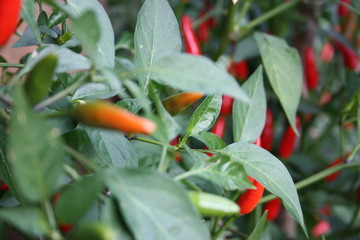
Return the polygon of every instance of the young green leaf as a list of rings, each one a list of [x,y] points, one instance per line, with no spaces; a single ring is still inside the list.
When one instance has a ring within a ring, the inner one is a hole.
[[[116,95],[119,91],[115,89],[114,89],[107,85],[102,83],[87,83],[82,86],[75,91],[73,97],[72,95],[72,100],[79,100],[77,99],[86,100],[101,99],[110,98]]]
[[[109,171],[106,175],[106,181],[110,191],[118,201],[118,205],[126,223],[132,233],[136,239],[162,239],[166,240],[179,239],[189,239],[206,240],[210,239],[209,233],[205,226],[201,223],[199,214],[194,207],[183,188],[164,175],[151,171],[142,169],[132,170],[130,169],[122,170],[118,170]]]
[[[32,32],[33,32],[33,35],[38,43],[39,43],[43,42],[41,40],[39,28],[38,28],[36,19],[35,18],[35,5],[33,0],[24,0],[21,13],[22,19],[23,19],[27,22],[30,27]]]
[[[266,109],[266,99],[263,81],[262,71],[262,67],[259,67],[243,85],[243,89],[246,93],[250,99],[250,103],[247,104],[243,102],[236,99],[233,105],[233,127],[234,141],[237,142],[241,141],[248,142],[254,142],[260,136],[263,129],[265,123]]]
[[[260,240],[263,232],[266,225],[267,217],[268,213],[266,210],[265,212],[261,218],[257,223],[254,229],[248,238],[248,240]]]
[[[138,15],[134,38],[135,44],[135,64],[136,68],[152,67],[153,63],[166,56],[180,53],[182,44],[178,24],[175,16],[167,0],[146,0],[141,9]],[[149,80],[152,78],[151,73],[140,74],[139,72],[138,76],[140,84],[144,89],[148,89]]]
[[[65,155],[62,144],[58,137],[58,131],[50,128],[45,121],[34,113],[27,104],[22,88],[17,88],[15,92],[15,109],[10,126],[10,135],[9,157],[14,178],[19,189],[27,200],[34,202],[43,201],[51,197],[58,187],[62,174],[62,168]]]
[[[284,40],[267,34],[260,33],[256,33],[255,37],[263,62],[265,68],[270,81],[271,86],[278,97],[288,119],[294,131],[298,134],[298,131],[296,127],[295,120],[296,113],[300,100],[301,91],[303,80],[303,73],[301,60],[297,50],[288,46]]]
[[[296,188],[292,179],[288,171],[281,161],[267,151],[260,147],[250,143],[243,142],[239,142],[227,146],[227,147],[219,151],[221,153],[227,156],[233,161],[241,163],[244,167],[247,173],[257,181],[264,185],[266,189],[281,198],[285,207],[289,212],[303,228],[306,233],[303,216]]]
[[[207,131],[215,122],[219,114],[222,101],[221,96],[219,95],[211,95],[213,96],[208,96],[199,106],[194,112],[191,117],[186,131],[186,134],[183,139],[182,142],[186,141],[188,137],[198,135],[199,133]]]
[[[215,134],[210,132],[203,132],[199,134],[193,136],[202,142],[211,150],[218,150],[223,148],[226,147],[226,143],[219,137]]]

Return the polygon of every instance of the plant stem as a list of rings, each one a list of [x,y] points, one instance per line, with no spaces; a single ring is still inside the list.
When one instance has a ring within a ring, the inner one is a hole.
[[[162,148],[162,152],[160,162],[158,168],[159,171],[162,172],[166,172],[170,159],[170,158],[167,157],[167,153],[168,147],[169,146],[165,145]]]
[[[242,35],[246,32],[250,31],[251,30],[257,26],[268,20],[273,17],[285,11],[299,3],[302,0],[291,0],[293,1],[285,2],[269,11],[257,18],[253,20],[243,27],[241,28],[240,35]]]
[[[74,180],[76,180],[80,179],[80,175],[78,174],[76,170],[67,164],[64,164],[63,169],[64,167],[64,170],[67,174],[68,175]]]
[[[26,65],[24,64],[20,64],[6,63],[0,63],[0,67],[9,67],[18,68],[22,68]]]
[[[246,0],[244,3],[244,4],[239,15],[236,20],[234,25],[235,31],[235,32],[239,32],[242,21],[244,18],[250,7],[253,0]]]
[[[6,97],[2,95],[0,95],[0,102],[4,103],[5,104],[10,107],[13,105],[12,101]]]
[[[130,139],[133,140],[135,140],[144,142],[160,146],[164,146],[164,144],[160,142],[146,138],[137,136],[134,137]]]
[[[79,80],[77,81],[69,87],[65,89],[46,99],[35,106],[34,109],[36,111],[40,111],[58,101],[74,91],[82,85],[86,80],[86,77],[85,79]]]
[[[360,166],[360,162],[355,162],[357,163],[349,164],[341,164],[328,168],[313,175],[295,184],[297,190],[299,190],[321,180],[327,176],[332,174],[343,169],[348,168],[354,167],[358,167]],[[272,194],[271,194],[262,198],[259,203],[260,204],[267,202],[276,198],[276,196]]]
[[[238,217],[239,216],[234,216],[230,218],[221,226],[221,228],[219,230],[212,235],[212,239],[214,239],[214,240],[218,238],[223,231],[227,229],[227,227],[235,221]]]
[[[43,209],[44,209],[48,224],[49,224],[50,228],[49,238],[53,240],[58,240],[62,239],[61,235],[57,229],[57,226],[53,210],[49,201],[47,200],[46,199],[43,203]]]
[[[228,16],[225,22],[224,30],[223,31],[221,35],[221,38],[219,47],[213,58],[214,61],[217,61],[221,55],[225,52],[229,44],[230,40],[230,35],[233,29],[234,19],[236,15],[237,5],[238,4],[233,4],[233,3],[229,1]]]
[[[95,171],[99,170],[99,167],[94,163],[88,160],[85,156],[74,149],[70,147],[65,145],[64,148],[66,152],[78,161],[84,166],[90,168],[90,169]]]

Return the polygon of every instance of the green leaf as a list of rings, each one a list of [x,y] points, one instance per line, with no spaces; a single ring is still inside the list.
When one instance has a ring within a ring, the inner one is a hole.
[[[197,135],[202,132],[204,132],[211,128],[211,127],[215,122],[219,114],[222,102],[221,96],[219,95],[213,95],[208,97],[203,100],[203,101],[196,110],[195,110],[190,119],[188,125],[186,132],[186,134],[181,142],[185,142],[189,136],[193,136]]]
[[[75,32],[75,34],[86,46],[84,47],[90,47],[88,44],[92,45],[93,43],[89,37],[96,37],[97,33],[93,32],[96,31],[96,25],[98,28],[99,34],[98,34],[99,37],[95,47],[91,49],[86,48],[90,56],[92,56],[98,69],[107,68],[113,68],[115,63],[115,55],[114,34],[112,26],[109,18],[106,12],[101,4],[96,0],[67,0],[66,11],[70,16],[73,21],[74,26],[79,32]],[[83,18],[78,22],[80,16]],[[87,13],[84,15],[82,14]]]
[[[186,54],[179,54],[166,57],[163,58],[153,64],[151,68],[136,69],[138,71],[147,71],[152,74],[151,76],[154,80],[166,85],[183,91],[202,92],[209,94],[213,94],[220,93],[228,95],[243,101],[248,101],[248,98],[244,92],[233,77],[207,58],[202,56],[197,56]]]
[[[262,67],[259,67],[243,85],[243,89],[250,98],[250,102],[251,103],[247,104],[236,99],[233,105],[233,127],[234,141],[254,142],[260,136],[263,129],[265,123],[266,113],[266,99],[264,87],[263,82],[262,72]]]
[[[123,168],[138,167],[138,157],[136,152],[133,146],[125,137],[122,133],[117,132],[109,130],[87,127],[83,126],[82,129],[84,129],[88,135],[98,155],[101,159],[103,164],[108,167],[115,168]]]
[[[249,182],[247,174],[242,164],[236,161],[232,161],[228,158],[215,156],[217,157],[208,158],[203,161],[199,159],[195,159],[196,161],[193,167],[187,172],[180,176],[184,176],[176,178],[178,180],[185,177],[193,176],[197,176],[208,180],[214,183],[219,185],[228,190],[244,190],[248,188],[252,188],[252,184]]]
[[[213,133],[209,132],[203,132],[199,134],[194,136],[196,138],[202,142],[211,150],[218,150],[223,148],[226,147],[226,143],[220,137]]]
[[[260,240],[262,234],[266,225],[266,222],[268,213],[266,210],[265,212],[261,218],[257,223],[254,229],[248,238],[248,240]]]
[[[43,42],[41,40],[40,33],[35,16],[35,5],[33,0],[24,0],[23,4],[22,5],[22,10],[21,14],[22,18],[23,19],[27,22],[33,33],[37,42],[39,43]]]
[[[18,229],[22,232],[37,237],[46,234],[49,230],[47,224],[46,219],[38,208],[32,207],[28,207],[20,206],[22,207],[10,208],[2,208],[0,212],[0,219],[10,224]]]
[[[120,101],[116,103],[116,105],[129,111],[135,114],[140,110],[142,109],[142,107],[138,100],[134,98],[135,99],[125,99]]]
[[[13,174],[17,185],[23,195],[27,200],[35,202],[48,199],[55,191],[58,188],[60,179],[62,175],[62,168],[65,155],[62,144],[58,137],[58,131],[49,127],[44,120],[32,112],[25,100],[24,94],[22,88],[16,88],[14,101],[15,109],[10,125],[10,135],[9,157]]]
[[[76,90],[73,96],[72,95],[72,100],[79,100],[77,99],[86,100],[103,99],[110,98],[116,95],[119,91],[115,89],[114,89],[107,85],[102,83],[86,83]]]
[[[102,179],[98,176],[85,176],[79,180],[67,186],[64,190],[60,192],[60,196],[55,205],[55,214],[57,219],[60,224],[72,224],[77,223],[92,206],[95,202],[97,195],[101,192],[102,188]]]
[[[209,233],[205,226],[201,223],[199,214],[194,207],[183,188],[167,177],[158,173],[146,170],[119,170],[108,172],[106,180],[110,190],[114,196],[119,201],[118,205],[125,220],[135,239],[159,239],[166,240],[187,239],[206,240],[210,239]]]
[[[42,100],[48,95],[49,89],[52,83],[52,78],[58,61],[57,56],[53,54],[49,54],[36,64],[29,74],[26,81],[24,85],[25,92],[31,104],[34,105],[38,103]]]
[[[262,59],[264,65],[271,85],[274,91],[278,97],[288,119],[294,131],[298,134],[298,130],[295,123],[296,112],[299,104],[303,79],[303,73],[301,59],[297,50],[288,46],[284,40],[273,36],[261,33],[256,33],[255,36]]]
[[[242,164],[248,174],[263,185],[264,185],[266,189],[282,199],[284,205],[288,211],[303,228],[306,233],[303,216],[296,188],[288,171],[281,161],[267,151],[260,147],[250,143],[243,142],[239,142],[230,145],[218,152],[222,153],[228,157],[233,161],[236,161]]]
[[[178,24],[175,16],[167,0],[146,0],[141,9],[138,15],[134,38],[135,44],[135,66],[138,68],[151,67],[153,63],[166,56],[180,53],[182,44]],[[150,72],[143,74],[137,74],[141,85],[144,90],[148,88],[149,81],[152,77]]]

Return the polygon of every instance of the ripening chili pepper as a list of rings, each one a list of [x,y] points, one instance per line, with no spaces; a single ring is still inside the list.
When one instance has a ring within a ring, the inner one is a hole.
[[[335,51],[333,46],[330,42],[326,41],[323,46],[321,50],[320,57],[322,61],[322,62],[327,63],[331,62],[331,61],[333,58]]]
[[[185,52],[195,55],[201,55],[202,53],[200,47],[199,42],[196,35],[192,25],[192,20],[189,15],[183,15],[181,19],[181,27],[185,44]]]
[[[198,192],[190,191],[188,194],[191,200],[197,209],[198,209],[202,216],[206,217],[227,216],[238,214],[240,209],[238,205],[232,201],[226,198],[213,194],[202,192]]]
[[[339,176],[341,172],[339,171],[338,171],[334,173],[330,175],[329,175],[323,179],[327,182],[331,182],[335,180]],[[344,162],[344,161],[343,157],[340,157],[334,161],[327,166],[327,168],[333,167],[340,164]],[[349,154],[350,153],[346,153],[346,158]]]
[[[240,208],[240,214],[247,214],[254,210],[258,204],[263,194],[264,190],[264,186],[255,180],[250,177],[249,176],[250,183],[251,181],[256,189],[247,189],[240,197],[237,202]]]
[[[313,227],[312,232],[312,236],[315,237],[319,237],[329,232],[331,228],[329,222],[325,221],[326,220],[322,220],[320,221]]]
[[[339,41],[336,41],[335,43],[337,48],[338,48],[343,58],[344,63],[347,68],[354,71],[355,69],[356,71],[359,67],[359,59],[355,51],[350,48]]]
[[[92,126],[112,129],[121,131],[125,133],[132,133],[149,134],[155,131],[156,127],[155,123],[145,118],[135,115],[128,111],[105,101],[94,101],[76,107],[72,115],[80,122]]]
[[[230,96],[224,95],[222,97],[222,104],[220,112],[220,114],[224,116],[227,115],[231,114],[232,110],[233,102],[234,102],[234,98]]]
[[[6,44],[9,39],[15,31],[17,27],[20,16],[22,1],[20,0],[0,0],[0,47]]]
[[[273,138],[274,132],[273,127],[274,129],[273,122],[273,114],[271,110],[269,109],[267,109],[266,114],[266,119],[265,123],[264,128],[261,135],[262,148],[266,149],[267,151],[271,151],[273,143]]]
[[[249,74],[248,64],[247,61],[243,60],[242,61],[234,62],[232,62],[228,70],[228,72],[236,78],[242,81],[246,79],[248,79],[247,78]]]
[[[276,219],[278,216],[281,210],[282,201],[278,198],[274,198],[276,199],[271,200],[264,205],[264,211],[267,210],[268,212],[267,219],[268,221],[272,221]]]
[[[173,95],[163,100],[162,102],[166,110],[173,116],[179,114],[196,101],[203,97],[204,95],[203,93],[195,92],[184,92],[186,93],[181,93]]]
[[[221,138],[225,137],[224,136],[226,124],[226,116],[221,116],[221,114],[218,118],[211,131],[213,133]]]
[[[346,4],[351,4],[351,0],[339,0],[341,1],[338,5],[338,10],[337,8],[338,14],[340,17],[344,17],[348,15],[350,11],[350,9],[345,5]],[[343,3],[344,3],[346,3],[344,4]]]
[[[280,143],[279,154],[280,157],[285,159],[291,156],[295,148],[296,144],[298,138],[296,134],[293,130],[291,126],[289,125],[286,129],[286,130],[282,138]],[[300,127],[300,119],[297,115],[296,117],[296,128],[299,129]]]
[[[305,77],[307,85],[309,90],[314,90],[316,89],[318,85],[318,81],[319,77],[318,70],[316,63],[315,52],[313,48],[312,47],[308,47],[305,49],[304,58],[304,65]]]

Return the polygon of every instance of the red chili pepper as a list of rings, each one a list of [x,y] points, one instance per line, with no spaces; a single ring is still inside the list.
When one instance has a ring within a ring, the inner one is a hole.
[[[21,10],[21,6],[22,2],[21,0],[0,0],[0,47],[4,45],[5,45],[16,29],[18,24],[19,19]]]
[[[278,216],[280,212],[282,203],[280,199],[278,198],[276,198],[268,202],[264,205],[264,211],[267,210],[268,212],[267,219],[268,221],[272,221],[276,219]]]
[[[234,102],[234,98],[230,96],[224,95],[222,97],[222,104],[220,112],[221,115],[225,116],[231,114],[232,110],[233,102]]]
[[[304,65],[305,77],[307,85],[309,90],[314,90],[317,88],[318,82],[318,77],[319,79],[318,73],[318,69],[316,64],[315,53],[314,49],[312,47],[308,47],[305,49],[304,60]]]
[[[322,48],[320,55],[321,60],[325,63],[330,63],[333,58],[335,50],[334,49],[333,45],[329,42],[325,42]]]
[[[342,172],[338,171],[332,174],[327,176],[324,180],[327,182],[331,182],[335,180],[340,174]],[[343,157],[340,157],[334,161],[327,166],[327,168],[333,167],[340,164],[344,162],[344,161]],[[350,153],[346,153],[346,156],[350,155],[348,154]]]
[[[223,138],[225,132],[226,122],[226,116],[222,116],[220,115],[213,127],[211,132],[220,137],[221,138]]]
[[[350,11],[348,7],[349,6],[347,6],[343,4],[342,3],[349,4],[349,5],[351,4],[351,0],[341,0],[341,3],[339,3],[338,6],[338,14],[340,17],[344,17],[348,15]]]
[[[240,80],[245,80],[249,76],[249,72],[248,65],[247,61],[243,60],[243,61],[236,62],[232,62],[228,70],[228,72],[234,76],[236,78]]]
[[[258,204],[263,194],[264,190],[264,186],[255,180],[250,177],[249,176],[250,183],[251,181],[256,188],[257,189],[247,189],[240,197],[237,202],[240,208],[240,214],[247,214],[254,210]]]
[[[343,58],[344,63],[347,68],[351,70],[357,70],[359,67],[359,59],[355,51],[348,47],[342,43],[338,41],[335,42],[335,43],[341,54]]]
[[[199,42],[196,35],[192,25],[192,20],[189,15],[183,15],[181,19],[181,27],[183,34],[185,45],[185,51],[190,54],[197,55],[201,55],[202,53],[200,47]]]
[[[170,145],[174,146],[178,145],[179,141],[179,136],[177,137],[172,140],[171,139]],[[179,152],[175,152],[175,160],[180,163],[181,161],[182,163],[182,158]]]
[[[61,224],[60,223],[59,228],[61,231],[61,232],[65,233],[70,232],[72,228],[72,224]]]
[[[269,151],[271,151],[273,143],[273,137],[274,133],[273,128],[273,114],[271,110],[269,108],[266,113],[266,120],[264,128],[261,135],[262,147],[263,148]]]
[[[4,191],[8,191],[9,189],[8,185],[5,183],[4,183],[0,186],[0,190]]]
[[[312,236],[315,237],[319,237],[329,232],[331,228],[329,222],[325,221],[326,220],[322,220],[320,221],[316,224],[312,230]]]
[[[285,159],[291,156],[295,148],[296,144],[298,138],[296,134],[293,130],[291,126],[289,125],[286,129],[281,141],[279,151],[279,155],[280,157]],[[297,115],[296,118],[296,126],[298,130],[300,127],[300,119]]]
[[[262,139],[260,137],[253,143],[256,145],[260,147],[262,147]]]

